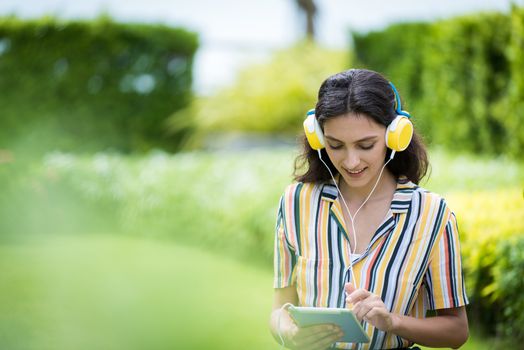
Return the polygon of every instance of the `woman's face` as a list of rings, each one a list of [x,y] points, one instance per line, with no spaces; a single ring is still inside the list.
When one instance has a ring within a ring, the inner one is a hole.
[[[385,137],[386,127],[376,122],[370,117],[364,115],[346,114],[334,118],[328,119],[324,124],[324,134],[327,154],[335,167],[342,176],[349,188],[365,188],[373,186],[385,161],[386,152]]]

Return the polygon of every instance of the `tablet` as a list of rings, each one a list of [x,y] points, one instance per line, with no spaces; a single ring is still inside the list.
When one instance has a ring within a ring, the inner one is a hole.
[[[334,324],[340,327],[344,333],[343,337],[339,341],[343,342],[358,343],[368,343],[370,339],[351,310],[343,308],[306,307],[302,307],[290,306],[288,309],[289,313],[299,327],[302,327],[321,324]]]

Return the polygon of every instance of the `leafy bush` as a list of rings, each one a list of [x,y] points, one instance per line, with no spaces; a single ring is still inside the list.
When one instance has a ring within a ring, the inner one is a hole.
[[[73,232],[77,233],[114,231],[125,234],[161,238],[171,238],[184,243],[198,245],[224,252],[269,262],[272,255],[272,228],[280,193],[291,179],[292,163],[289,153],[273,151],[235,154],[184,153],[172,156],[161,152],[156,152],[147,157],[125,157],[120,155],[100,153],[93,156],[78,156],[61,153],[54,153],[47,156],[43,164],[37,165],[16,161],[3,168],[0,179],[5,181],[12,190],[0,199],[0,237],[14,239],[26,234],[45,234],[57,232]],[[34,169],[15,181],[10,175],[24,173],[25,169]]]
[[[520,343],[524,340],[524,293],[521,293],[524,289],[524,235],[521,230],[519,235],[502,242],[498,247],[496,254],[500,261],[493,268],[494,284],[492,298],[502,305],[502,310],[496,310],[498,318],[497,327],[497,333]]]
[[[195,120],[200,135],[213,133],[236,132],[265,133],[296,133],[300,128],[305,113],[315,105],[318,89],[323,80],[332,74],[344,70],[348,62],[347,53],[338,51],[323,49],[310,42],[302,42],[291,48],[276,53],[269,62],[250,66],[241,71],[237,80],[232,86],[223,89],[209,97],[202,97],[194,101],[193,105],[174,114],[170,124],[173,131],[186,127],[187,121]]]
[[[366,33],[353,33],[356,65],[364,65],[384,74],[402,91],[402,97],[408,104],[409,111],[417,115],[412,102],[420,99],[421,89],[421,79],[420,75],[424,61],[422,56],[425,51],[420,48],[428,45],[428,38],[431,27],[429,23],[423,22],[419,23],[403,23],[392,25],[383,31],[377,31]],[[424,121],[417,118],[413,121],[420,123]]]
[[[523,248],[524,242],[524,202],[522,198],[522,188],[507,188],[497,190],[496,195],[491,191],[457,192],[449,195],[448,200],[457,213],[461,232],[462,246],[468,291],[471,300],[470,313],[470,319],[490,334],[505,338],[517,343],[524,341],[524,320],[522,316],[524,309],[524,295],[522,291],[524,287],[524,252]]]
[[[494,155],[503,153],[522,159],[524,144],[524,125],[520,122],[523,118],[524,80],[522,73],[524,69],[523,39],[524,35],[524,9],[513,7],[510,14],[488,13],[462,17],[430,23],[410,23],[396,24],[377,32],[354,34],[355,52],[359,65],[380,71],[395,83],[406,101],[406,108],[414,115],[414,120],[434,146],[441,145],[453,150],[457,149]]]
[[[198,45],[196,35],[183,29],[157,25],[115,23],[106,17],[87,22],[74,21],[66,22],[51,18],[24,20],[8,17],[0,19],[0,101],[2,107],[0,137],[0,147],[41,153],[50,149],[92,151],[109,149],[125,151],[150,149],[155,146],[175,151],[187,129],[178,130],[178,134],[169,136],[165,128],[165,119],[173,112],[187,106],[191,99],[192,61]]]

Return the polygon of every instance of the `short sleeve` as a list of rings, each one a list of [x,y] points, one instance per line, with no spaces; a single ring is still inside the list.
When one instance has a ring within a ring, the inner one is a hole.
[[[282,288],[287,287],[293,284],[293,272],[296,261],[296,257],[295,250],[289,240],[289,229],[287,224],[287,220],[285,206],[285,195],[281,196],[277,217],[275,231],[274,254],[274,288]]]
[[[427,290],[428,309],[432,310],[458,307],[463,306],[468,304],[462,267],[459,236],[457,221],[454,214],[450,212],[448,221],[445,225],[444,230],[438,236],[431,253],[429,267],[425,276],[425,283]]]

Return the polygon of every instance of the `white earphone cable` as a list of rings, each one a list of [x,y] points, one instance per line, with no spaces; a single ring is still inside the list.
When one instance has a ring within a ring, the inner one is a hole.
[[[319,158],[324,165],[327,169],[329,173],[347,211],[350,218],[352,229],[352,233],[354,241],[354,247],[352,248],[350,242],[350,259],[349,257],[350,265],[351,280],[357,288],[356,281],[353,269],[352,254],[356,253],[357,243],[356,232],[354,224],[355,219],[360,210],[365,204],[369,199],[375,190],[381,178],[383,171],[388,163],[393,159],[395,152],[393,150],[388,161],[384,164],[374,185],[368,196],[356,211],[354,215],[352,216],[348,206],[333,175],[332,171],[322,158],[321,154],[321,150],[318,150]],[[286,309],[294,305],[290,303],[285,303],[280,307],[277,322],[277,330],[278,336],[280,340],[280,350],[284,349],[285,343],[282,335],[281,328],[281,321],[282,313]]]
[[[357,215],[360,210],[365,204],[369,199],[375,190],[381,178],[383,171],[388,163],[394,158],[395,151],[393,150],[387,162],[384,164],[374,185],[368,196],[356,211],[353,217],[348,206],[342,194],[334,177],[332,172],[329,167],[322,158],[321,154],[321,150],[317,150],[321,161],[329,172],[337,190],[341,197],[350,218],[352,229],[352,234],[354,241],[354,245],[353,250],[350,243],[350,265],[351,281],[355,284],[355,288],[357,287],[354,273],[353,268],[352,255],[356,253],[357,244],[356,233],[354,222]]]

